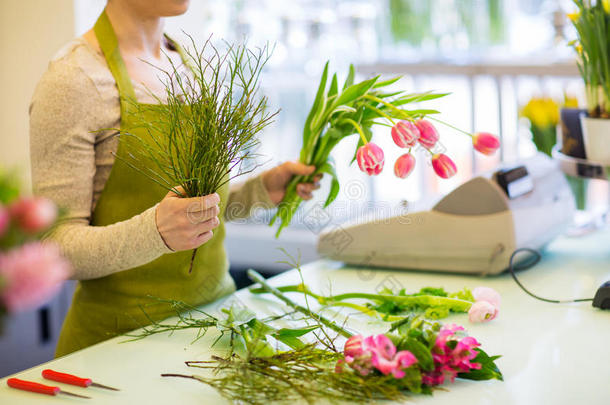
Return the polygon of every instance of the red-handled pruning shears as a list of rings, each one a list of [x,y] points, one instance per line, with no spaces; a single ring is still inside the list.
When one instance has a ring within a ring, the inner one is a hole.
[[[87,387],[91,386],[117,391],[119,391],[119,389],[111,387],[94,382],[89,378],[82,378],[74,375],[63,373],[58,372],[48,369],[42,370],[42,376],[47,379],[67,384],[83,387]]]
[[[15,378],[9,378],[6,383],[11,387],[17,389],[38,393],[54,396],[58,394],[62,394],[81,398],[90,399],[90,397],[85,396],[61,390],[59,387],[53,386],[49,386],[29,381],[19,379]]]

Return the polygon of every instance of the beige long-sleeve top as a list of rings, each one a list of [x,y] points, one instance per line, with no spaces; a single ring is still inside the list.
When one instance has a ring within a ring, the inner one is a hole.
[[[162,239],[156,225],[155,206],[127,220],[107,226],[90,226],[91,214],[110,174],[118,144],[115,130],[98,131],[102,128],[118,128],[120,124],[120,111],[119,96],[115,81],[102,54],[97,52],[84,38],[77,38],[69,43],[56,54],[37,86],[30,107],[30,143],[33,189],[35,194],[49,198],[68,212],[48,236],[60,245],[65,256],[72,262],[74,269],[73,279],[88,279],[97,278],[148,263],[163,254],[171,252]],[[228,209],[225,217],[229,220],[249,215],[252,205],[267,207],[273,206],[259,176],[240,184],[232,185],[227,206],[238,206],[244,209]],[[134,83],[136,98],[143,103],[155,103],[154,99],[142,84]]]

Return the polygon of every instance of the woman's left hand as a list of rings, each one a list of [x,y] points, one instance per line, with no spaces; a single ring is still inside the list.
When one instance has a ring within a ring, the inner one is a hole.
[[[315,166],[310,166],[297,162],[284,162],[284,163],[263,173],[262,176],[263,183],[273,203],[277,205],[281,202],[285,194],[287,186],[293,176],[297,175],[306,176],[315,172]],[[298,195],[305,200],[312,199],[312,192],[320,187],[319,182],[323,174],[318,174],[312,183],[298,183],[296,190]]]

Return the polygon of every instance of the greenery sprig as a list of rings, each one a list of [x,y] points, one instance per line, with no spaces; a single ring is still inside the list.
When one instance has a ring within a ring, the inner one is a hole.
[[[137,104],[133,99],[129,112],[146,131],[152,142],[148,142],[126,130],[120,134],[134,139],[132,150],[124,161],[162,187],[182,197],[194,197],[212,194],[233,178],[251,172],[253,168],[247,169],[243,163],[254,157],[256,148],[259,143],[258,134],[272,122],[278,111],[270,112],[267,105],[267,97],[259,95],[259,81],[261,73],[271,54],[267,46],[252,50],[243,45],[231,45],[227,43],[224,51],[213,45],[209,38],[200,49],[191,37],[191,48],[184,51],[185,63],[191,70],[191,74],[185,74],[179,65],[172,63],[169,71],[160,69],[165,90],[165,99],[153,94],[158,105]],[[143,121],[140,117],[150,110],[155,110],[155,120]],[[159,132],[164,136],[153,136]]]

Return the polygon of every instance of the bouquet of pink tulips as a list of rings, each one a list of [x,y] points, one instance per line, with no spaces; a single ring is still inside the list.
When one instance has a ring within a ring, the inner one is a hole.
[[[298,183],[311,181],[318,174],[325,173],[331,176],[331,188],[325,202],[325,207],[332,203],[338,194],[340,187],[330,155],[334,147],[343,139],[357,133],[360,138],[354,158],[362,171],[372,176],[381,173],[385,163],[383,150],[372,141],[372,126],[379,125],[391,128],[391,136],[397,146],[406,150],[397,160],[394,165],[394,173],[401,178],[406,178],[413,170],[416,160],[412,152],[417,145],[430,153],[433,168],[437,175],[446,179],[456,174],[458,168],[449,156],[436,150],[439,137],[438,131],[430,121],[443,122],[430,116],[439,112],[431,109],[405,109],[406,105],[435,99],[447,95],[430,93],[410,94],[403,91],[390,91],[386,88],[396,83],[401,77],[394,78],[383,81],[377,76],[359,83],[354,83],[354,68],[350,65],[350,70],[343,86],[339,89],[337,74],[334,74],[328,86],[328,62],[323,72],[314,103],[306,120],[303,131],[303,144],[300,156],[300,162],[317,167],[316,172],[309,176],[295,176],[288,185],[286,194],[270,224],[273,225],[278,218],[281,222],[276,233],[276,238],[285,226],[289,225],[302,200],[295,191]],[[493,135],[486,132],[471,134],[449,125],[452,128],[471,137],[476,150],[487,155],[493,154],[500,146],[499,140]]]
[[[51,226],[57,217],[57,208],[50,200],[43,198],[19,197],[18,189],[5,174],[0,180],[0,329],[2,324],[2,314],[13,313],[33,308],[47,300],[55,294],[64,280],[69,276],[70,267],[67,261],[61,257],[58,247],[53,244],[38,241],[40,234]]]

